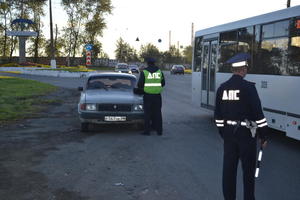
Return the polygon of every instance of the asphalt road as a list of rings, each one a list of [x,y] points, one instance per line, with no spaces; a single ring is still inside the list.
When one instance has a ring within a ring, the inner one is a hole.
[[[52,105],[40,116],[1,128],[0,139],[0,199],[54,199],[71,200],[82,199],[105,200],[215,200],[222,199],[221,177],[222,173],[222,141],[219,137],[211,115],[200,110],[191,104],[191,75],[170,75],[166,73],[166,87],[163,94],[163,117],[164,135],[160,137],[154,134],[150,136],[142,136],[134,127],[126,126],[116,126],[94,127],[92,133],[84,134],[79,132],[79,122],[76,111],[76,105],[80,94],[74,89],[83,84],[84,79],[44,77],[21,75],[16,75],[53,84],[62,87],[57,93],[53,94],[48,98],[62,99],[64,103]],[[300,195],[300,142],[288,138],[274,130],[269,136],[269,144],[264,153],[260,175],[256,185],[256,196],[258,200],[298,200]],[[242,199],[242,176],[239,168],[237,199]]]

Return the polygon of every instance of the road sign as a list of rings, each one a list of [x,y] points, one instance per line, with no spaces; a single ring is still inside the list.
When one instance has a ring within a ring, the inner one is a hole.
[[[87,51],[86,54],[86,65],[91,65],[91,51]]]
[[[91,44],[86,44],[85,47],[86,51],[91,51],[93,47],[93,45]]]
[[[6,35],[9,36],[35,36],[35,37],[37,36],[37,32],[25,31],[6,31]]]

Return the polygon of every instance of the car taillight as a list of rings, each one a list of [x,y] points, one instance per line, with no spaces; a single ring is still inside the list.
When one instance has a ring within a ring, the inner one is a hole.
[[[86,104],[80,104],[80,109],[82,110],[86,110]]]

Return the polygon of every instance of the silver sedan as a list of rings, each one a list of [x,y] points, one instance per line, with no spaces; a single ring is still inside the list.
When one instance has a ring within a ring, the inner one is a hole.
[[[123,123],[135,123],[140,129],[143,125],[144,119],[143,100],[142,96],[134,94],[133,91],[137,81],[135,75],[120,73],[99,73],[90,75],[87,80],[84,87],[77,88],[81,91],[81,96],[78,105],[78,111],[81,124],[81,131],[85,132],[89,130],[89,124]]]

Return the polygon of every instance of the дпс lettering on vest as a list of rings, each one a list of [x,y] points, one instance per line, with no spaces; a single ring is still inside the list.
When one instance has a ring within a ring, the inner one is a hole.
[[[238,93],[240,93],[240,90],[228,90],[230,91],[225,90],[223,91],[222,100],[240,100],[238,96]]]
[[[153,74],[149,73],[147,79],[158,79],[162,78],[160,77],[160,73],[151,73]]]

